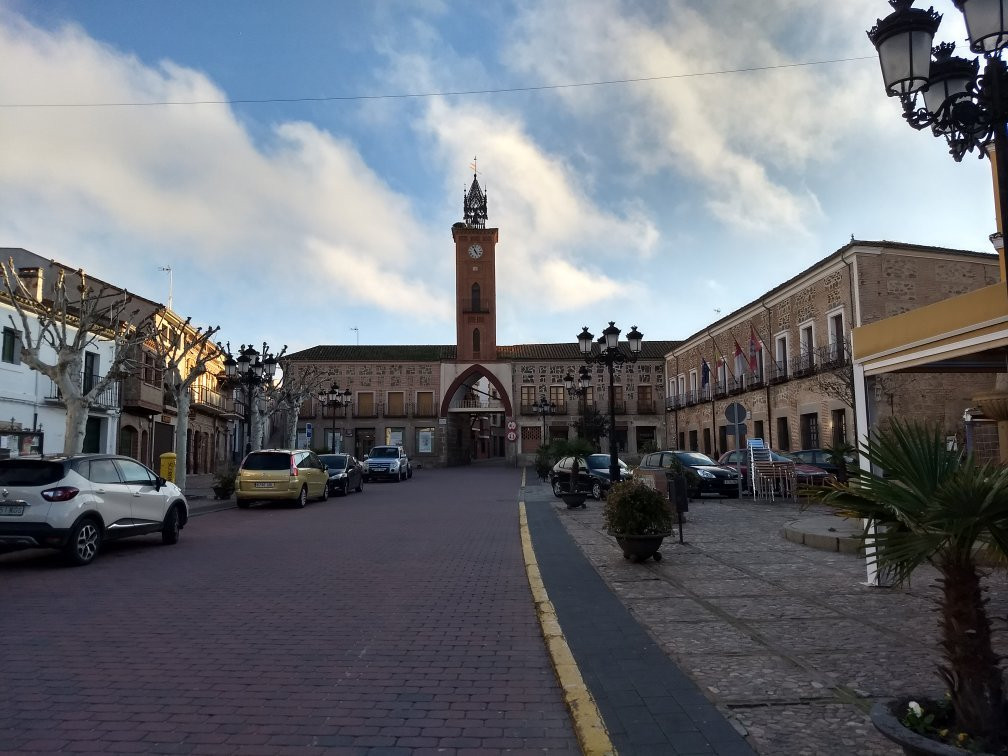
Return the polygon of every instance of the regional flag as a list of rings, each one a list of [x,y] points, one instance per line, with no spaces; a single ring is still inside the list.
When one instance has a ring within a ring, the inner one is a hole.
[[[755,373],[757,370],[757,345],[758,343],[754,326],[751,325],[751,333],[749,343],[749,364],[751,372]]]

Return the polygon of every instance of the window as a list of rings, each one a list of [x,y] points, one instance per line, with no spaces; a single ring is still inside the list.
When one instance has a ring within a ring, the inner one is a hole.
[[[703,428],[703,449],[705,454],[709,455],[712,453],[711,440],[711,428]]]
[[[357,416],[362,417],[375,417],[375,409],[374,396],[373,392],[358,392],[357,397]]]
[[[799,330],[800,348],[800,358],[799,368],[802,370],[810,370],[814,364],[814,351],[815,347],[813,329],[812,324],[806,324],[801,326]]]
[[[474,283],[471,288],[471,312],[480,312],[480,287],[479,283]]]
[[[787,417],[778,417],[776,420],[776,438],[777,448],[783,451],[790,451],[790,436]]]
[[[636,440],[638,453],[639,451],[657,448],[656,437],[656,428],[653,426],[638,426],[636,429]]]
[[[830,361],[838,361],[842,360],[846,352],[845,345],[845,337],[842,311],[835,313],[829,314],[827,320],[828,323],[829,351],[828,357]]]
[[[417,428],[417,454],[429,454],[433,453],[433,442],[435,430],[433,427]]]
[[[697,401],[698,397],[698,374],[696,370],[691,370],[689,374],[689,388],[691,401]]]
[[[788,343],[787,334],[776,336],[775,345],[776,376],[782,379],[786,378],[788,374]]]
[[[94,483],[117,484],[121,483],[122,481],[113,461],[110,459],[92,460],[87,478]]]
[[[4,362],[14,364],[20,364],[21,360],[21,343],[20,332],[8,327],[4,327],[2,337],[2,353],[0,353],[0,358]]]
[[[551,385],[549,388],[549,401],[554,404],[556,408],[556,412],[560,413],[564,412],[565,404],[567,396],[565,387],[562,385]]]
[[[417,391],[417,416],[424,417],[434,417],[433,392],[429,391]]]
[[[521,388],[521,407],[525,413],[532,413],[531,407],[537,403],[538,394],[536,386],[523,385]]]
[[[145,351],[142,356],[141,380],[146,384],[159,387],[163,384],[163,369],[158,368],[155,354]]]
[[[616,412],[625,412],[625,406],[623,396],[623,385],[617,385],[613,387],[613,405]]]
[[[478,355],[480,351],[480,333],[479,329],[474,329],[472,335],[472,350],[474,355]]]
[[[128,484],[153,486],[155,483],[154,476],[150,470],[136,461],[130,460],[116,459],[115,464],[119,469],[123,479]]]
[[[694,430],[689,430],[689,444],[688,449],[691,451],[697,451],[699,447],[698,446],[698,431]]]
[[[685,448],[685,432],[679,432],[678,436],[678,440],[677,449],[681,449]]]
[[[762,420],[753,420],[753,437],[760,439],[766,438],[764,436],[764,424]]]
[[[637,386],[637,412],[643,414],[650,414],[655,412],[655,408],[652,390],[652,386],[643,384]]]
[[[846,444],[847,440],[846,419],[846,411],[843,409],[837,409],[832,411],[832,445],[835,446]]]
[[[801,415],[800,422],[801,445],[803,449],[815,448],[819,448],[819,425],[817,413],[807,413]]]
[[[719,449],[723,452],[729,449],[727,430],[727,426],[721,425],[718,430],[718,437]]]
[[[387,399],[386,416],[391,417],[405,417],[405,413],[404,392],[400,391],[391,391],[387,393]]]
[[[403,445],[405,429],[400,427],[387,427],[385,430],[385,444],[391,446],[399,447]],[[398,449],[396,455],[398,457]]]
[[[86,395],[99,381],[99,354],[92,352],[85,352],[84,357],[84,361],[83,390]]]

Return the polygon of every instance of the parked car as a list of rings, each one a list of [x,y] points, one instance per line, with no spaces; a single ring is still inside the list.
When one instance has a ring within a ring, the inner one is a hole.
[[[831,452],[826,449],[807,449],[785,454],[800,462],[821,468],[834,475],[838,475],[841,471],[840,466],[831,461]],[[855,454],[851,453],[844,456],[848,466],[857,463],[857,458]]]
[[[363,493],[363,467],[354,456],[346,454],[322,454],[318,456],[328,469],[330,494],[339,493],[346,496],[351,489]]]
[[[590,492],[591,496],[597,500],[603,497],[611,486],[610,473],[610,455],[598,453],[576,458],[579,465],[577,488]],[[573,469],[574,455],[562,458],[555,463],[548,476],[554,494],[558,497],[565,491],[569,490]],[[628,480],[633,476],[624,461],[619,460],[621,480]]]
[[[736,469],[720,465],[705,454],[693,451],[677,450],[669,450],[645,455],[637,469],[639,474],[649,474],[654,478],[665,473],[673,466],[672,457],[677,458],[686,473],[687,493],[690,498],[698,498],[705,493],[712,493],[736,499],[739,494],[739,474]],[[655,483],[659,490],[664,490],[664,482],[656,479]]]
[[[11,549],[48,548],[61,550],[71,565],[87,565],[94,559],[106,540],[159,532],[164,544],[176,544],[190,514],[186,498],[178,487],[134,459],[118,455],[79,454],[66,456],[9,458],[0,460],[0,546]]]
[[[329,476],[325,465],[315,453],[309,450],[270,449],[250,452],[242,462],[235,480],[235,497],[239,508],[247,508],[255,501],[292,501],[299,507],[304,507],[310,499],[327,500],[329,495]]]
[[[363,465],[363,477],[366,482],[382,478],[390,478],[398,482],[412,477],[413,471],[405,451],[401,446],[391,445],[374,446],[364,458]]]
[[[799,486],[824,486],[836,479],[834,475],[819,467],[797,461],[783,453],[775,450],[770,450],[771,460],[775,462],[785,462],[794,464],[796,480]],[[744,488],[748,487],[750,482],[749,471],[749,450],[734,450],[724,454],[718,459],[718,464],[734,468],[741,472],[743,479],[742,484]]]

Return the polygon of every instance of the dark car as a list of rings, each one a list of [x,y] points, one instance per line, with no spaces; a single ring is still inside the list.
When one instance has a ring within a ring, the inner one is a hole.
[[[821,468],[834,475],[840,475],[841,466],[832,461],[831,451],[827,449],[807,449],[789,453],[786,455],[792,457],[797,461],[815,466]],[[857,458],[853,453],[845,454],[846,466],[849,467],[857,463]]]
[[[338,493],[346,496],[351,489],[363,493],[363,469],[361,464],[354,456],[346,454],[320,454],[319,458],[328,468],[330,494]]]
[[[783,453],[771,450],[771,461],[778,462],[792,463],[795,467],[795,479],[800,486],[824,486],[834,481],[836,476],[819,467],[797,461]],[[718,460],[719,464],[737,469],[741,472],[743,479],[743,489],[749,486],[749,454],[747,450],[736,450],[724,453]]]
[[[639,474],[648,474],[655,478],[671,469],[673,465],[672,457],[678,460],[686,473],[687,493],[690,498],[698,498],[706,492],[727,497],[737,498],[739,494],[739,474],[735,469],[720,465],[703,453],[683,450],[672,450],[646,454],[638,467]],[[655,485],[661,490],[660,482],[656,478]]]
[[[562,493],[568,491],[572,476],[574,459],[578,460],[579,471],[577,482],[577,490],[589,491],[594,499],[601,499],[610,486],[610,455],[601,453],[578,457],[570,456],[561,458],[551,469],[548,479],[555,495],[559,497]],[[633,476],[626,464],[619,459],[621,480],[628,480]]]

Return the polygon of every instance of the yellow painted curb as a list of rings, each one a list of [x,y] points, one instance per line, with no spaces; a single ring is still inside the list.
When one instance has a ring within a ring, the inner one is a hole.
[[[525,504],[523,500],[519,504],[519,519],[523,552],[527,576],[546,645],[552,661],[557,678],[564,692],[565,701],[571,714],[576,734],[583,752],[587,756],[615,755],[616,751],[611,742],[595,702],[586,686],[563,634],[553,606],[547,595],[535,557],[528,528]]]

